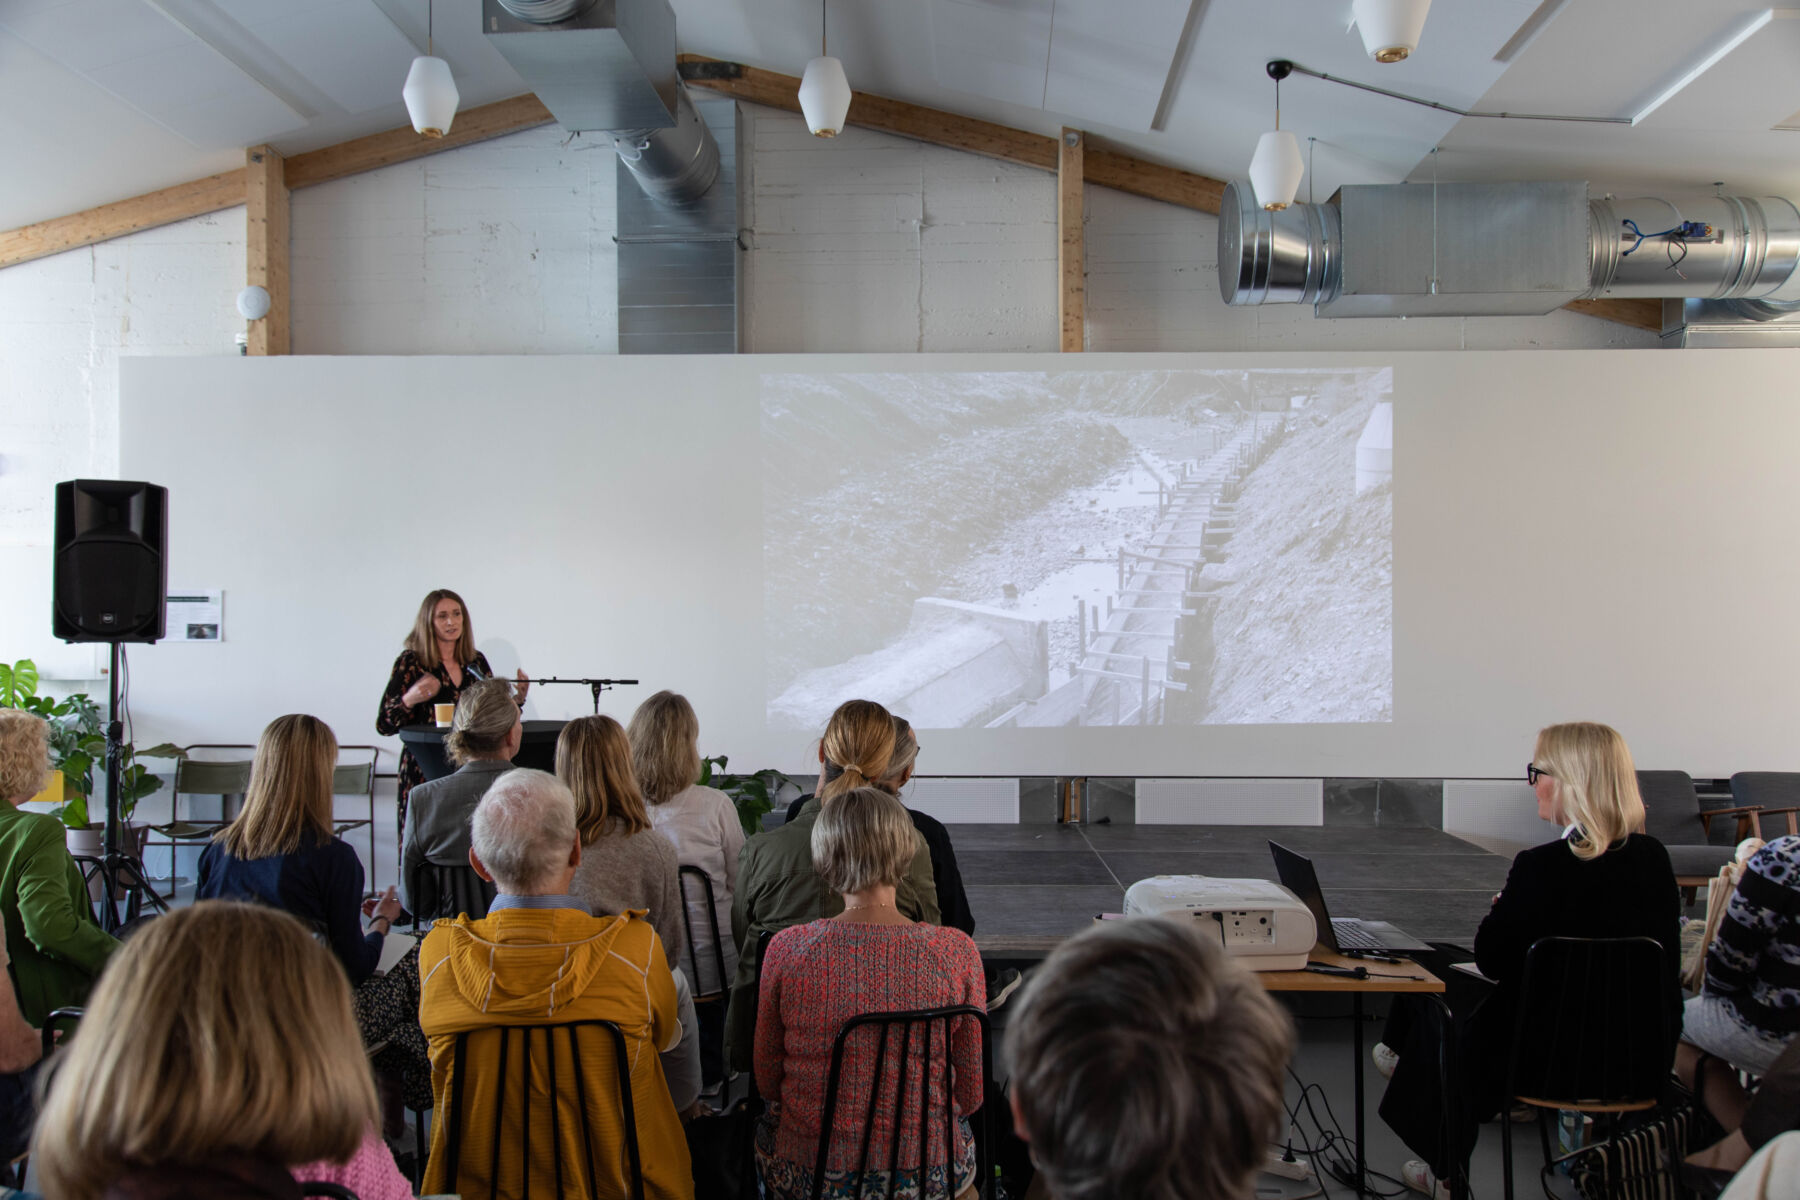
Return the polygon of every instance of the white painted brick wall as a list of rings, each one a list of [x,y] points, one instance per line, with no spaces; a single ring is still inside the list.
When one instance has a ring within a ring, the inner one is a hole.
[[[744,106],[750,166],[746,350],[755,352],[1048,351],[1056,347],[1055,193],[1051,174],[855,128],[828,142],[811,137],[797,115]],[[613,154],[600,142],[545,127],[297,192],[292,201],[294,350],[309,354],[614,353],[617,329]],[[62,478],[111,475],[117,466],[117,359],[120,354],[228,354],[241,324],[231,304],[244,278],[244,212],[237,208],[0,271],[0,546],[48,544],[51,484]],[[1231,310],[1217,296],[1214,218],[1094,187],[1087,194],[1089,348],[1100,351],[1652,347],[1654,335],[1566,312],[1543,318],[1321,321],[1297,305]]]

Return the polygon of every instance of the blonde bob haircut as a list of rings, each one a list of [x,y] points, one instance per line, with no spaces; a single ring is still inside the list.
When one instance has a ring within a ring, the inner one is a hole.
[[[334,838],[332,811],[333,777],[339,748],[331,729],[316,717],[291,713],[277,718],[264,729],[255,751],[241,813],[214,836],[235,859],[247,860],[294,853],[308,843],[322,844]]]
[[[899,887],[917,850],[915,829],[906,808],[892,794],[878,787],[868,786],[845,791],[823,807],[811,833],[810,849],[815,872],[832,891],[842,894],[860,893],[879,885]]]
[[[628,728],[633,770],[645,800],[652,805],[662,804],[696,783],[700,776],[701,758],[698,747],[699,726],[694,709],[685,696],[663,689],[645,700],[632,715]]]
[[[613,717],[596,715],[578,718],[567,723],[559,736],[555,757],[556,775],[573,793],[578,838],[585,847],[608,835],[629,836],[651,829],[640,790],[633,774],[631,747],[623,728]]]
[[[823,773],[817,794],[821,802],[829,801],[853,789],[877,783],[887,775],[895,746],[895,728],[892,715],[880,704],[866,700],[851,700],[839,706],[830,719],[821,740]]]
[[[93,1200],[134,1166],[198,1164],[244,1155],[284,1165],[351,1158],[380,1117],[374,1085],[354,1019],[346,977],[329,952],[293,917],[271,907],[209,899],[149,923],[114,955],[92,995],[80,1030],[41,1085],[41,1109],[32,1153],[47,1194],[66,1200]]]
[[[1638,787],[1634,761],[1623,737],[1612,727],[1590,721],[1552,725],[1539,732],[1532,761],[1554,780],[1558,807],[1564,821],[1577,827],[1569,840],[1572,851],[1582,860],[1596,860],[1618,841],[1645,828],[1645,810]]]
[[[473,760],[497,757],[520,714],[511,683],[490,679],[473,683],[461,691],[455,707],[452,730],[446,739],[448,758],[459,767]]]
[[[435,608],[443,600],[453,601],[463,612],[462,631],[455,650],[458,663],[464,665],[474,662],[476,651],[472,630],[472,622],[467,605],[457,593],[449,589],[439,588],[427,593],[416,615],[414,625],[405,641],[405,648],[413,652],[427,670],[434,670],[443,665],[439,654],[433,619]]]
[[[22,709],[0,708],[0,802],[36,795],[45,787],[50,774],[47,721],[42,717]]]

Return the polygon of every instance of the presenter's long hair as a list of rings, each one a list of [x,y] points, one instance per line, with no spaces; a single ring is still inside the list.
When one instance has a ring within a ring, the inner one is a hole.
[[[265,728],[257,745],[241,813],[214,836],[235,859],[246,860],[293,853],[309,842],[320,845],[333,839],[332,807],[333,777],[339,748],[331,729],[316,717],[291,713],[277,718]]]
[[[459,767],[473,760],[497,757],[513,727],[520,718],[520,710],[514,699],[513,684],[500,680],[484,680],[462,689],[456,704],[452,729],[446,740],[447,756]]]
[[[377,1097],[355,1022],[346,977],[331,955],[295,918],[272,907],[210,899],[150,922],[114,954],[88,1003],[82,1027],[40,1085],[41,1109],[32,1153],[47,1195],[72,1200],[93,1200],[137,1167],[197,1165],[243,1155],[279,1165],[349,1160],[378,1121]]]
[[[577,830],[582,846],[590,846],[604,836],[629,836],[652,828],[633,772],[631,747],[623,728],[610,716],[593,715],[569,721],[559,736],[556,752],[556,775],[574,794]]]
[[[823,774],[817,795],[823,803],[855,788],[872,785],[886,776],[895,748],[895,727],[892,715],[880,704],[866,700],[852,700],[840,705],[830,719],[821,740]]]
[[[438,603],[446,599],[455,602],[463,611],[462,632],[456,646],[456,653],[459,664],[466,665],[474,661],[476,650],[472,630],[472,619],[467,605],[454,590],[440,588],[429,592],[423,600],[416,616],[414,625],[405,642],[405,648],[412,651],[429,671],[442,665],[433,624],[433,613]]]
[[[646,801],[652,805],[662,804],[696,783],[700,776],[701,758],[698,747],[699,727],[696,714],[689,701],[680,694],[663,689],[641,703],[632,716],[628,727],[633,769]]]
[[[1633,759],[1622,735],[1610,726],[1589,721],[1552,725],[1539,732],[1533,758],[1555,781],[1558,806],[1564,820],[1578,827],[1570,839],[1570,847],[1579,859],[1594,860],[1627,835],[1644,830],[1645,810],[1638,787]]]

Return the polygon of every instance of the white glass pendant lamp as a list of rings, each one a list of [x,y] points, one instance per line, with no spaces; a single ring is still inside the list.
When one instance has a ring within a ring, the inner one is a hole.
[[[1432,0],[1353,0],[1354,20],[1368,56],[1381,63],[1392,63],[1404,60],[1416,51]]]
[[[460,101],[460,96],[447,61],[432,55],[432,7],[428,1],[428,54],[413,60],[401,94],[416,133],[428,138],[440,138],[449,131]]]
[[[1267,74],[1276,81],[1276,129],[1261,134],[1249,168],[1250,181],[1258,203],[1266,210],[1274,211],[1284,209],[1293,202],[1303,175],[1303,161],[1295,134],[1280,129],[1279,82],[1292,71],[1292,64],[1284,60],[1273,60],[1266,65]]]
[[[808,62],[797,94],[802,112],[812,133],[819,137],[835,137],[843,128],[852,99],[852,94],[841,60],[828,56],[825,32],[825,4],[822,0],[821,31],[821,55]]]

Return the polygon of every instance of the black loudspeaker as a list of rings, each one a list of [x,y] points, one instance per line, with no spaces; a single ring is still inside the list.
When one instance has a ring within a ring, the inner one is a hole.
[[[56,485],[53,579],[53,635],[67,642],[155,642],[165,636],[167,488],[143,482],[102,480],[74,480]]]

